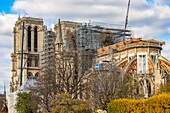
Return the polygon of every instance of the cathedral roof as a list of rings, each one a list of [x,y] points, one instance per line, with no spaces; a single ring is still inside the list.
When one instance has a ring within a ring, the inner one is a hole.
[[[156,39],[144,40],[141,38],[130,38],[132,39],[121,42],[111,45],[98,49],[97,52],[100,53],[107,52],[111,50],[111,49],[115,49],[116,50],[120,48],[121,47],[125,47],[131,44],[136,44],[136,45],[140,44],[142,47],[142,45],[145,46],[142,44],[146,44],[146,42],[149,47],[152,43],[153,44],[160,46],[165,45],[165,42],[154,40]],[[135,45],[134,46],[135,48]]]

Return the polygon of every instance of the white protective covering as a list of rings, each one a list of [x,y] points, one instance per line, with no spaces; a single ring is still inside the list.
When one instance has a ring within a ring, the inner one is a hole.
[[[29,92],[29,88],[34,85],[35,81],[34,79],[27,79],[23,84],[20,89],[20,90],[9,94],[8,97],[8,113],[17,113],[15,109],[16,100],[17,98],[17,94],[20,92]]]

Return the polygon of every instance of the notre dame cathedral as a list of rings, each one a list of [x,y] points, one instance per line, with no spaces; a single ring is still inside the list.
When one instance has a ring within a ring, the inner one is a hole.
[[[12,55],[11,53],[12,65],[12,74],[10,86],[10,91],[13,92],[19,89],[21,84],[23,84],[26,80],[27,79],[31,78],[35,78],[41,74],[41,70],[44,63],[45,58],[48,57],[50,52],[55,53],[54,47],[47,45],[54,43],[56,44],[58,49],[75,51],[73,50],[81,50],[90,51],[92,52],[96,50],[101,47],[119,42],[121,41],[122,36],[126,31],[126,36],[130,36],[131,32],[128,30],[116,29],[112,29],[104,27],[101,27],[97,25],[93,25],[93,26],[89,23],[84,23],[86,24],[76,22],[64,21],[61,22],[61,30],[59,30],[58,31],[60,22],[54,27],[54,31],[48,30],[47,29],[43,22],[43,19],[39,18],[25,17],[20,18],[20,16],[19,16],[17,22],[16,20],[15,26],[13,30],[13,35],[14,49]],[[21,67],[22,47],[22,43],[23,45],[23,62]],[[21,69],[22,71],[22,77],[20,76],[21,74]],[[24,21],[24,27],[22,24]],[[89,67],[92,65],[91,63]]]
[[[90,53],[90,56],[84,56],[80,59],[85,61],[86,65],[82,67],[83,73],[90,68],[94,66],[93,64],[97,64],[98,66],[97,70],[101,70],[102,63],[110,62],[118,67],[122,68],[124,75],[130,74],[134,77],[137,82],[140,82],[141,86],[138,92],[148,97],[150,95],[154,95],[157,89],[157,85],[164,83],[169,80],[170,70],[170,62],[165,58],[161,54],[162,46],[166,43],[150,39],[152,40],[144,40],[140,38],[132,38],[132,31],[123,29],[105,26],[94,23],[82,23],[66,21],[59,21],[54,27],[54,31],[50,30],[47,30],[47,28],[44,24],[42,18],[22,17],[23,18],[18,17],[13,30],[14,48],[12,55],[11,53],[12,65],[12,74],[10,86],[10,91],[14,92],[20,89],[21,84],[22,84],[28,79],[33,79],[41,75],[44,66],[47,59],[48,58],[55,55],[58,51],[65,51],[70,53],[77,52],[86,52]]]

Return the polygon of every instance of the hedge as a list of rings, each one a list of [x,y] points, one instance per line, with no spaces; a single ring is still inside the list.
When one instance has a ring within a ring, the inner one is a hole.
[[[170,113],[170,94],[159,94],[161,95],[154,96],[150,98],[146,99],[137,100],[133,99],[121,99],[113,100],[107,105],[108,113]]]

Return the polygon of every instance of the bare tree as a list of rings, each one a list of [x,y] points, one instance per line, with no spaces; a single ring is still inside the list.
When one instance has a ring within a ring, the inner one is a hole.
[[[86,64],[80,60],[80,57],[78,53],[71,54],[66,52],[62,52],[56,55],[58,57],[49,57],[48,60],[46,58],[46,65],[43,67],[42,72],[43,70],[42,75],[37,78],[37,81],[34,87],[31,88],[31,104],[33,108],[32,109],[37,112],[38,111],[43,111],[50,112],[51,110],[51,101],[55,99],[53,98],[56,98],[56,95],[59,95],[63,93],[70,95],[73,98],[83,98],[79,95],[84,95],[85,93],[83,92],[89,88],[90,87],[87,87],[89,77],[85,74],[82,71],[82,66]]]
[[[78,53],[73,53],[61,52],[59,58],[58,56],[56,61],[57,63],[56,70],[57,72],[56,77],[57,83],[59,87],[60,91],[62,91],[70,95],[74,98],[78,98],[78,95],[81,99],[83,97],[79,96],[83,93],[83,91],[87,89],[87,87],[85,87],[88,82],[88,76],[85,75],[82,71],[83,71],[82,68],[84,64],[83,63],[80,59],[81,58]]]
[[[99,70],[94,70],[92,74],[93,78],[92,80],[93,80],[92,92],[93,96],[94,102],[95,103],[97,107],[104,109],[106,109],[107,103],[111,100],[115,98],[116,98],[118,91],[117,91],[119,86],[121,83],[121,73],[120,69],[119,69],[115,67],[112,69],[105,70],[107,69]]]
[[[2,97],[0,97],[0,111],[2,111],[4,104],[4,98]]]
[[[93,70],[93,72],[91,72],[92,82],[93,83],[91,86],[93,97],[92,97],[94,101],[96,107],[99,108],[106,110],[107,106],[107,102],[108,104],[111,100],[121,98],[133,98],[137,95],[136,93],[136,89],[137,87],[132,77],[128,76],[122,75],[122,70],[114,65],[110,64],[106,64],[108,65],[103,65],[103,68],[99,70]]]
[[[139,90],[141,90],[140,87],[141,87],[139,81],[138,81],[135,79],[134,78],[132,75],[124,75],[121,83],[119,87],[120,90],[119,90],[118,94],[118,98],[135,98],[133,99],[143,98],[144,96],[144,95],[139,93]]]
[[[8,111],[5,97],[3,97],[5,96],[0,94],[0,111],[3,112],[7,112]]]
[[[34,87],[31,87],[31,101],[32,99],[31,104],[32,108],[34,111],[35,112],[42,111],[46,112],[50,112],[51,110],[51,102],[55,97],[55,96],[59,91],[56,81],[56,65],[55,58],[53,57],[48,57],[50,58],[46,59],[46,64],[43,68],[42,71],[42,75],[37,78],[36,82]]]

